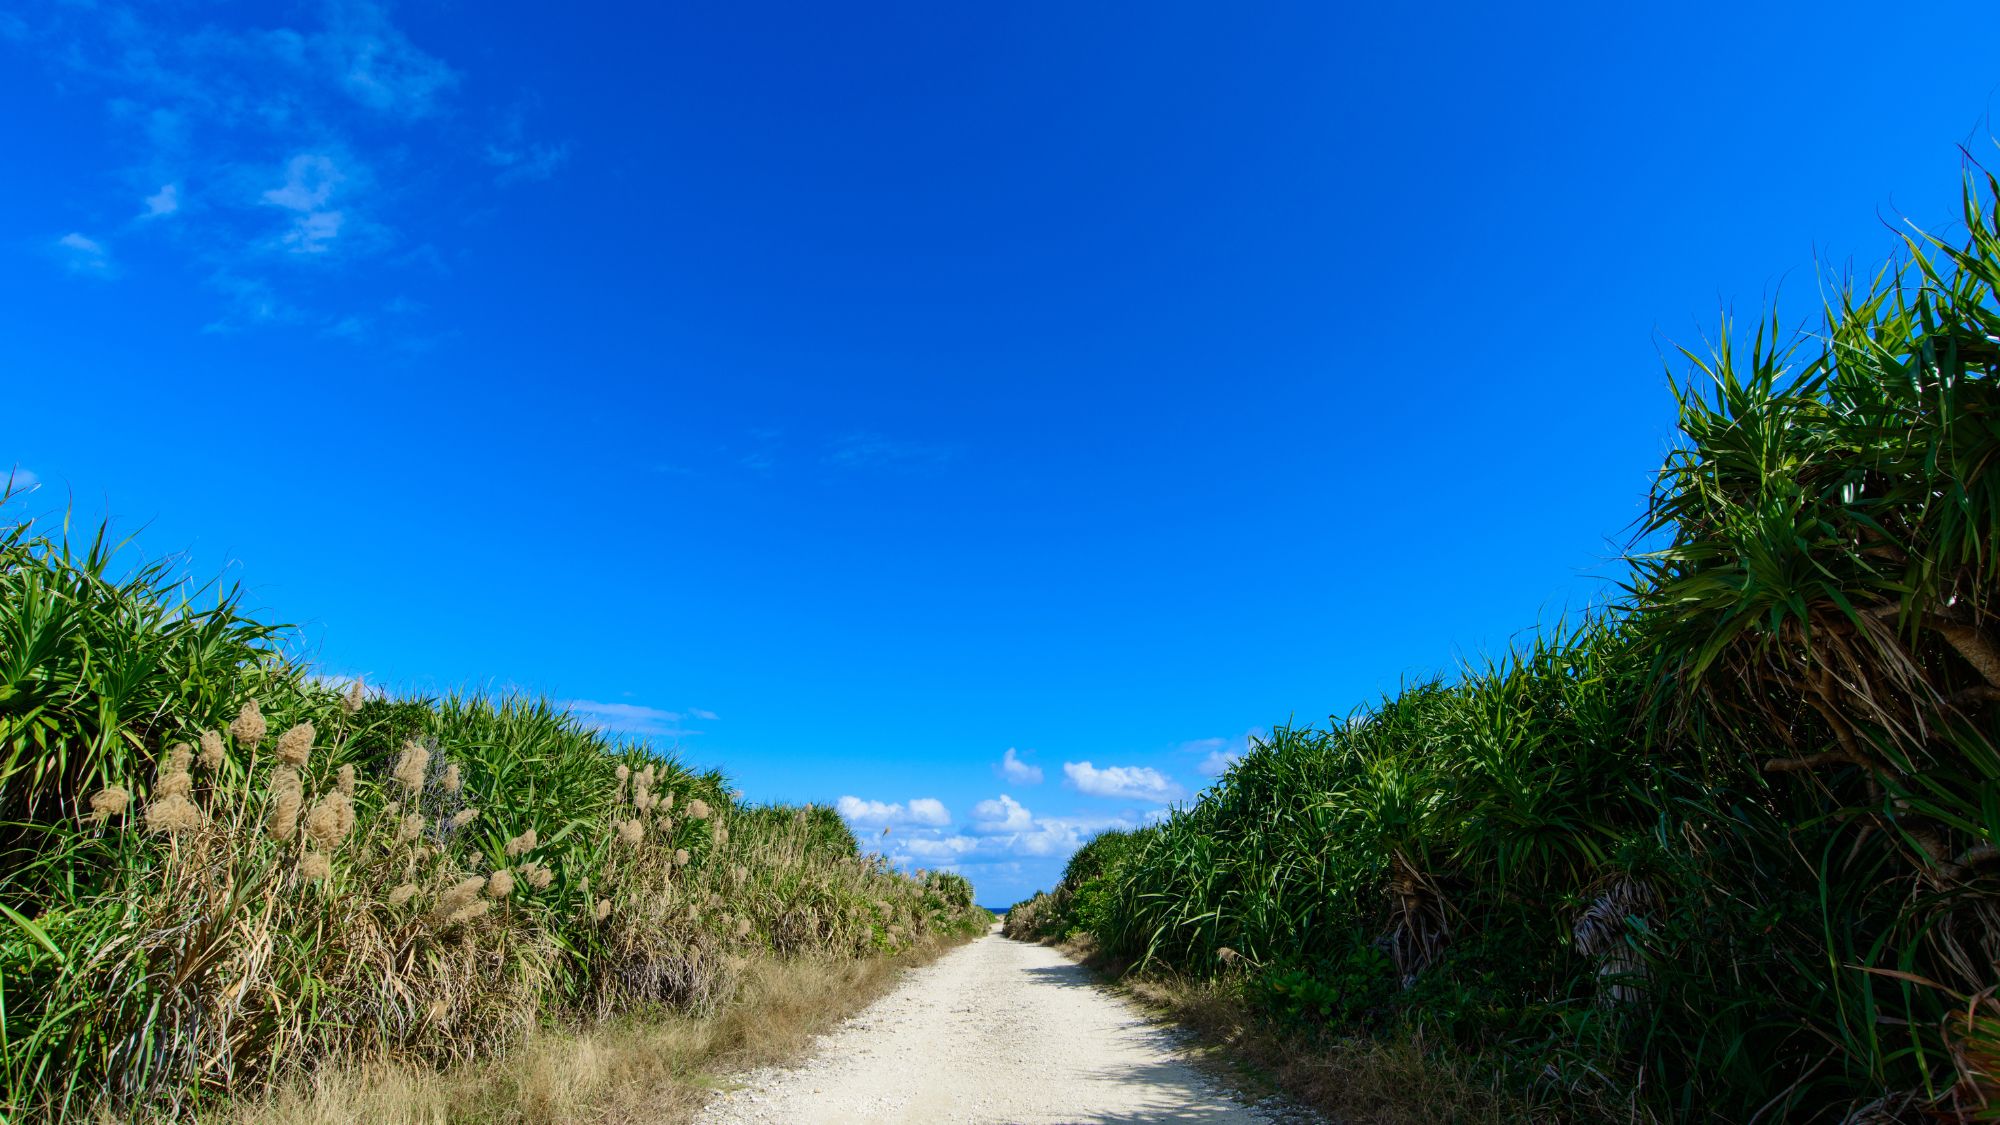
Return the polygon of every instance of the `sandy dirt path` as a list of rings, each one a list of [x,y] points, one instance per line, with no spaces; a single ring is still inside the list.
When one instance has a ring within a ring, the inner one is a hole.
[[[1008,940],[994,932],[908,974],[896,990],[820,1039],[811,1058],[795,1067],[754,1071],[734,1079],[740,1087],[717,1095],[698,1120],[706,1125],[843,1122],[981,1123],[1240,1123],[1303,1120],[1296,1110],[1280,1113],[1241,1104],[1180,1058],[1171,1034],[1090,980],[1087,971],[1047,947]]]

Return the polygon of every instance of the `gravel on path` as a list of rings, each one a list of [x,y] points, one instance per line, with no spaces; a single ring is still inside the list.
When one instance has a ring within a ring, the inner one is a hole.
[[[735,1077],[738,1087],[717,1095],[697,1120],[705,1125],[877,1122],[1049,1125],[1056,1123],[1199,1123],[1205,1125],[1314,1120],[1294,1108],[1242,1104],[1182,1058],[1171,1033],[1090,980],[1088,971],[1047,947],[1005,939],[996,931],[908,974],[896,990],[821,1038],[809,1060],[791,1068],[767,1068]]]

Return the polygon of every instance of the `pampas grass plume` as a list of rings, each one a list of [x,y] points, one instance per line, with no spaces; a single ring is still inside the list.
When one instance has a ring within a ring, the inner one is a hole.
[[[467,807],[454,814],[448,821],[449,827],[454,830],[462,828],[478,817],[480,811],[476,808]]]
[[[201,827],[206,821],[199,808],[185,796],[180,794],[171,794],[162,798],[150,801],[145,808],[144,815],[146,827],[149,832],[171,835]]]
[[[356,770],[352,764],[339,766],[336,777],[336,790],[342,795],[350,799],[354,796],[356,783]]]
[[[496,899],[504,899],[514,891],[515,879],[510,870],[504,868],[496,871],[487,879],[484,890],[489,897]]]
[[[598,921],[602,921],[610,915],[612,909],[612,905],[609,899],[600,899],[597,903],[595,909],[595,916]]]
[[[307,813],[305,822],[307,834],[321,849],[331,851],[339,846],[353,826],[355,815],[351,800],[336,790],[325,795]]]
[[[517,857],[533,850],[538,844],[537,834],[534,828],[530,827],[527,831],[508,840],[505,846],[505,852],[510,857]]]
[[[447,764],[439,779],[439,786],[446,794],[457,794],[462,787],[462,778],[459,766],[455,761]]]
[[[422,788],[427,773],[430,756],[430,750],[419,743],[412,741],[406,744],[392,772],[392,778],[414,793]]]
[[[690,860],[690,854],[688,850],[683,848],[675,851],[673,857],[674,864],[677,866],[685,866]]]
[[[710,816],[710,808],[706,802],[698,798],[688,802],[687,815],[696,821],[705,820]]]
[[[413,883],[403,883],[395,888],[389,893],[387,901],[392,907],[401,907],[417,894],[419,888]]]
[[[255,698],[244,703],[237,716],[229,725],[229,732],[240,745],[254,747],[261,743],[268,730],[268,725]]]
[[[225,759],[225,751],[221,733],[215,730],[203,731],[200,737],[200,749],[199,760],[203,767],[212,770],[218,768]]]
[[[112,817],[124,813],[130,802],[130,793],[123,787],[112,785],[102,789],[90,798],[89,805],[92,810],[91,821],[102,823]]]
[[[316,881],[328,878],[332,873],[331,863],[326,855],[316,850],[308,850],[298,863],[298,873],[303,879]]]
[[[313,724],[308,721],[293,726],[279,736],[275,753],[280,762],[302,769],[307,763],[316,734]]]
[[[171,773],[187,772],[191,767],[194,757],[193,747],[188,742],[180,742],[175,744],[169,751],[165,773]]]
[[[645,833],[644,824],[637,819],[617,821],[616,831],[620,841],[628,845],[635,846],[643,841]]]

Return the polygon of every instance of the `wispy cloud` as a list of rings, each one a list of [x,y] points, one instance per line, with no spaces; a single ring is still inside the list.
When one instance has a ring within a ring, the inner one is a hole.
[[[15,492],[25,491],[38,485],[39,477],[33,472],[17,465],[8,470],[0,471],[0,489],[10,489]]]
[[[844,794],[836,801],[836,809],[840,816],[851,824],[877,827],[895,825],[920,825],[928,827],[942,827],[950,823],[950,815],[943,803],[935,798],[923,797],[910,799],[907,803],[870,800]]]
[[[995,773],[1012,784],[1040,784],[1045,776],[1041,767],[1021,761],[1015,748],[1010,747],[1004,752],[1002,760],[995,766]]]
[[[693,718],[703,721],[717,721],[720,717],[714,712],[706,709],[698,708],[691,708],[689,713]]]
[[[1099,768],[1087,761],[1063,763],[1063,771],[1070,785],[1080,792],[1094,796],[1164,803],[1182,795],[1181,787],[1164,774],[1150,767],[1136,766],[1114,766]]]
[[[352,100],[371,109],[404,118],[423,118],[438,111],[441,97],[458,84],[459,75],[441,59],[417,47],[390,20],[381,5],[350,0],[329,5],[327,29],[307,39],[309,53],[319,59]]]
[[[77,232],[71,232],[55,240],[53,250],[71,275],[110,279],[116,273],[108,250],[101,242]]]
[[[1261,736],[1261,730],[1252,730],[1235,738],[1214,737],[1192,740],[1182,743],[1177,749],[1180,753],[1201,756],[1201,760],[1195,769],[1204,776],[1213,777],[1224,773],[1247,754],[1252,742]]]
[[[826,464],[842,468],[893,468],[907,470],[934,468],[950,461],[953,451],[950,446],[895,440],[870,432],[852,432],[828,441],[823,459]]]
[[[563,700],[560,705],[595,729],[621,733],[644,735],[681,735],[699,733],[681,729],[682,713],[634,704],[603,702],[588,700]]]
[[[143,200],[145,210],[141,213],[140,218],[149,219],[171,215],[179,209],[179,194],[177,185],[169,183],[164,185],[156,192]]]

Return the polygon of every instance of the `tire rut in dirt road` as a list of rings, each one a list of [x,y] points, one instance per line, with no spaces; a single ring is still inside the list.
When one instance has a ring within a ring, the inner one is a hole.
[[[1163,1122],[1207,1125],[1316,1120],[1300,1111],[1243,1105],[1182,1059],[1170,1033],[1091,981],[1087,971],[1047,947],[1012,941],[995,932],[910,973],[896,990],[821,1039],[805,1063],[737,1076],[741,1087],[717,1096],[698,1120],[706,1125],[798,1124],[839,1122],[988,1123],[1018,1124]]]

